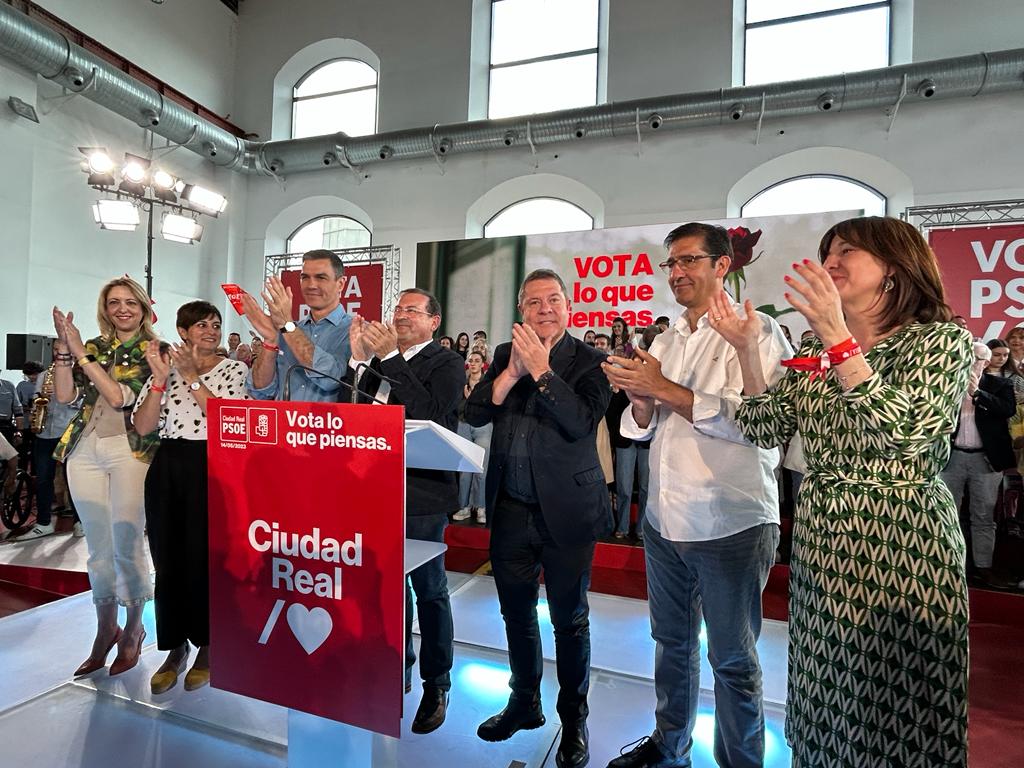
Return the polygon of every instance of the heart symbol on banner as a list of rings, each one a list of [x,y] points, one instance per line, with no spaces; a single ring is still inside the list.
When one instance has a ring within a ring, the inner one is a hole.
[[[317,650],[327,639],[333,628],[333,622],[330,615],[325,609],[317,607],[309,610],[305,606],[296,603],[289,607],[287,613],[287,621],[294,635],[308,655]]]

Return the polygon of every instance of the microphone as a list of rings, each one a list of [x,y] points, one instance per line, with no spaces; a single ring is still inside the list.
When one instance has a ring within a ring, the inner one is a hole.
[[[335,382],[354,393],[358,390],[346,382],[331,375],[296,362],[287,369],[285,379],[283,390],[283,400],[287,402],[290,398],[290,385],[292,373],[298,369],[327,378]]]
[[[358,395],[361,394],[370,397],[368,393],[359,389],[358,384],[361,371],[365,370],[377,377],[379,381],[387,381],[391,386],[400,383],[396,380],[391,378],[372,368],[369,363],[361,362],[356,365],[354,372],[354,379],[356,386],[349,388],[351,393],[351,398],[350,402],[355,405],[358,401]],[[373,401],[380,402],[376,397],[372,397]]]

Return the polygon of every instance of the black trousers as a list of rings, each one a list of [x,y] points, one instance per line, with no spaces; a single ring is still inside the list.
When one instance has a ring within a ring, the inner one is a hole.
[[[571,547],[560,547],[551,539],[538,505],[522,503],[502,495],[497,500],[492,516],[490,555],[501,611],[505,624],[512,676],[510,682],[514,699],[529,700],[539,695],[543,658],[537,615],[540,573],[543,568],[548,606],[555,639],[556,668],[559,685],[557,710],[563,724],[587,718],[590,667],[589,607],[587,597],[595,542]]]
[[[146,477],[145,502],[148,538],[156,572],[155,593],[155,615],[159,650],[170,650],[180,646],[187,640],[197,646],[209,645],[209,599],[206,441],[163,438]]]
[[[420,638],[420,674],[425,688],[431,687],[446,691],[451,689],[450,672],[453,666],[453,621],[443,555],[434,558],[413,570],[406,581],[406,651],[405,656],[406,676],[410,675],[416,658],[412,635],[413,611],[413,591],[416,597],[416,615],[419,621]],[[429,515],[406,515],[406,535],[410,538],[443,543],[448,514],[442,513]]]

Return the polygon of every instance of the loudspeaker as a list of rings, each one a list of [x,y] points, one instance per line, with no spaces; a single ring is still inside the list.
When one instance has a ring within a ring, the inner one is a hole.
[[[31,334],[18,334],[8,333],[6,337],[7,348],[5,369],[9,371],[20,371],[24,363],[29,360],[39,361],[45,368],[52,364],[52,337],[43,335]]]

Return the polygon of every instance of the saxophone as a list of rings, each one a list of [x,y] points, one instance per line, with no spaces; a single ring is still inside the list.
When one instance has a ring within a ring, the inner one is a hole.
[[[39,392],[33,399],[29,420],[29,428],[34,433],[39,433],[43,431],[48,414],[48,406],[54,395],[55,388],[54,381],[54,370],[55,362],[45,371],[43,382]]]

